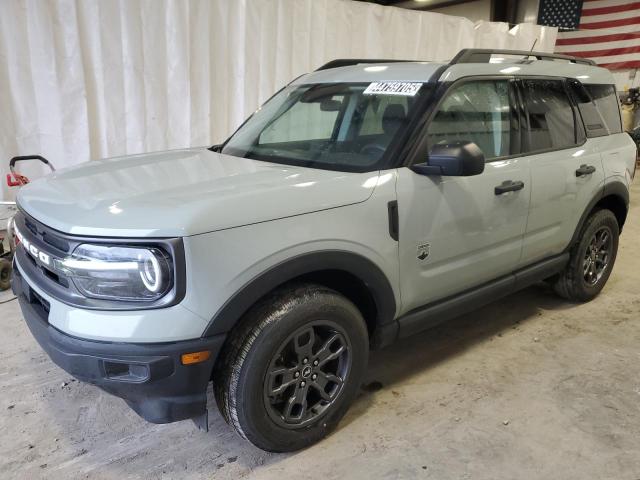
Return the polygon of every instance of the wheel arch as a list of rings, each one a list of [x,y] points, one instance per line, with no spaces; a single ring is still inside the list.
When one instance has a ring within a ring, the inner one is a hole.
[[[380,325],[391,323],[394,319],[396,311],[395,294],[388,279],[381,269],[370,260],[358,254],[342,251],[322,251],[300,255],[272,267],[251,280],[235,293],[216,313],[211,319],[202,336],[206,337],[229,332],[255,303],[278,287],[293,281],[316,283],[334,289],[348,298],[359,308],[367,324],[370,334]]]
[[[599,201],[596,204],[594,209],[607,208],[613,212],[618,222],[620,233],[622,229],[625,223],[628,211],[628,193],[626,202],[620,194],[610,194],[605,196]]]
[[[629,202],[629,191],[627,186],[621,181],[615,181],[604,185],[599,195],[596,195],[590,202],[584,211],[576,228],[567,249],[570,249],[579,239],[580,233],[588,217],[595,211],[604,208],[611,210],[616,217],[621,232],[627,217]]]

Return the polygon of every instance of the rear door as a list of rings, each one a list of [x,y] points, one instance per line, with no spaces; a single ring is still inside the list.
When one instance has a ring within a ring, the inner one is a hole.
[[[579,109],[587,129],[588,140],[596,145],[601,154],[606,177],[616,177],[625,183],[629,182],[634,173],[637,150],[635,145],[630,139],[627,133],[622,130],[619,102],[615,86],[606,84],[588,84],[583,87],[589,97],[578,104]]]
[[[437,143],[455,141],[473,141],[483,150],[486,160],[485,171],[480,175],[465,177],[420,175],[407,168],[398,169],[397,194],[399,218],[399,246],[403,312],[463,291],[511,272],[519,262],[529,203],[530,185],[528,159],[513,154],[518,151],[520,142],[519,114],[516,110],[511,82],[507,79],[469,79],[452,85],[445,94],[428,125],[426,132],[427,149]],[[512,182],[522,186],[507,192],[495,191],[506,182]],[[424,159],[416,159],[416,163],[427,161],[426,154]]]
[[[561,253],[568,245],[581,216],[589,203],[603,186],[604,174],[599,148],[591,139],[587,141],[583,124],[570,96],[570,86],[563,79],[522,79],[519,83],[525,114],[525,126],[528,132],[523,143],[529,159],[531,174],[531,203],[523,246],[521,266]]]

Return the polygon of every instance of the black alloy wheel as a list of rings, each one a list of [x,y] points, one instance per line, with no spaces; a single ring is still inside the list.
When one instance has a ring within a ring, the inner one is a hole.
[[[276,452],[295,451],[316,443],[333,431],[357,395],[365,372],[368,358],[369,340],[367,326],[361,313],[354,303],[336,291],[321,285],[303,283],[283,286],[254,305],[228,337],[212,376],[217,403],[224,418],[240,435],[261,449]]]
[[[268,368],[264,386],[264,402],[271,419],[277,424],[286,428],[299,428],[316,421],[327,411],[340,395],[351,366],[350,344],[339,325],[328,320],[314,322],[301,328],[286,339],[278,349]]]
[[[585,251],[583,263],[583,271],[584,279],[587,284],[592,286],[601,280],[609,264],[613,246],[611,229],[607,226],[603,226],[594,233]]]
[[[552,279],[556,292],[563,297],[573,301],[585,302],[595,298],[603,288],[612,272],[617,254],[620,228],[617,217],[609,209],[601,209],[592,213],[587,219],[581,230],[578,240],[571,248],[569,261],[565,269]]]

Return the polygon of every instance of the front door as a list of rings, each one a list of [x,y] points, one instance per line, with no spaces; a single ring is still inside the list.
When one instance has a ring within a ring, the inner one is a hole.
[[[530,184],[528,158],[511,155],[519,149],[519,127],[517,111],[514,107],[512,82],[508,80],[466,80],[449,88],[427,128],[428,144],[465,140],[475,142],[483,151],[486,161],[485,171],[481,175],[466,177],[425,176],[404,167],[398,170],[397,192],[399,219],[399,244],[402,308],[402,313],[482,284],[511,272],[519,262],[529,206]],[[515,189],[503,189],[503,185],[516,185]]]

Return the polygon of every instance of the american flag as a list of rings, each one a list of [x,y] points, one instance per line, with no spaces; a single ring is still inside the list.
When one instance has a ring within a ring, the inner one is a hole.
[[[557,53],[589,58],[593,60],[600,66],[613,70],[640,68],[640,1],[628,0],[540,0],[538,16],[538,23],[542,25],[555,26],[559,28],[555,49]]]

